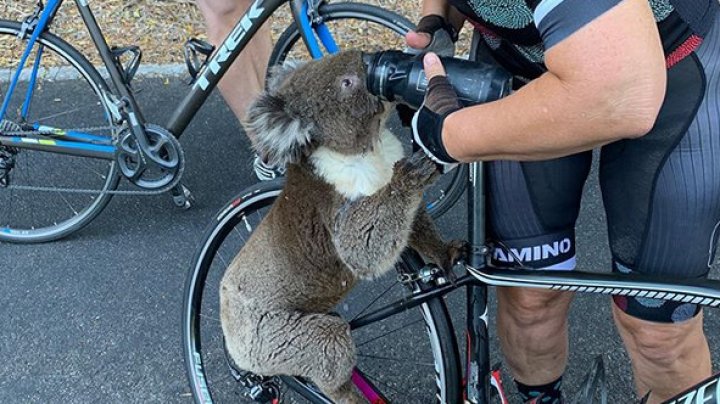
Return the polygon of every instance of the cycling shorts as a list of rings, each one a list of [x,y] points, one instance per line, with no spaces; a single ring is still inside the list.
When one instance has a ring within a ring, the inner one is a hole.
[[[706,277],[714,258],[720,220],[720,19],[716,19],[711,31],[695,51],[669,68],[666,96],[653,130],[643,137],[618,141],[600,148],[599,181],[606,215],[613,270],[623,273],[634,272],[663,276],[671,279]],[[498,248],[493,251],[493,262],[504,266],[518,259],[527,267],[568,270],[575,269],[575,223],[578,216],[583,188],[591,168],[592,151],[561,158],[539,162],[520,162],[500,161],[488,163],[488,202],[490,235],[500,241],[513,252]],[[696,305],[651,299],[615,297],[616,305],[631,315],[651,321],[674,322],[686,320],[700,311]]]

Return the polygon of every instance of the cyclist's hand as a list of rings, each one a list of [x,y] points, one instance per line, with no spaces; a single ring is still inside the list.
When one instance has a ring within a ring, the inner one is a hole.
[[[446,21],[446,19],[438,15],[431,14],[421,18],[415,31],[409,31],[406,35],[406,53],[417,54],[421,52],[433,52],[441,56],[454,56],[455,52],[455,43],[458,39],[458,34],[454,27]],[[403,104],[398,104],[396,107],[401,124],[405,127],[410,127],[413,114],[417,111]]]
[[[429,53],[423,58],[425,72],[429,82],[424,101],[420,108],[413,116],[412,125],[414,140],[430,158],[441,166],[441,172],[447,172],[456,166],[458,161],[448,153],[443,143],[442,134],[443,122],[448,115],[460,109],[461,105],[454,90],[448,81],[443,67],[438,57],[433,53]]]
[[[458,39],[457,30],[442,17],[434,14],[422,17],[417,26],[416,31],[409,31],[406,35],[406,43],[408,46],[407,53],[433,52],[443,56],[454,56],[455,50],[455,43]]]

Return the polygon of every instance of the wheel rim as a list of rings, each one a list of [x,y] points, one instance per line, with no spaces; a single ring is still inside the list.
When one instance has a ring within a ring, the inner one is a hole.
[[[110,161],[85,158],[21,149],[15,156],[14,168],[10,172],[10,188],[0,188],[0,240],[21,241],[45,241],[61,237],[89,222],[107,202],[110,196],[102,192],[114,188],[118,182],[114,163]],[[97,79],[84,62],[74,60],[76,54],[44,36],[39,40],[43,47],[40,69],[26,121],[28,125],[36,123],[62,129],[72,128],[109,127],[110,114],[100,96],[102,90],[94,80]],[[27,42],[16,39],[16,29],[4,26],[0,28],[0,96],[4,97],[19,57]],[[14,93],[5,120],[17,124],[23,121],[22,106],[29,84],[25,72]],[[94,194],[24,189],[22,187],[94,190]],[[113,137],[113,131],[109,129],[85,131],[109,143]],[[25,68],[32,66],[37,54],[37,46]],[[51,135],[50,139],[68,139],[61,135]]]
[[[184,333],[187,367],[194,394],[197,402],[216,402],[237,400],[238,386],[228,375],[230,371],[226,368],[217,304],[217,290],[223,271],[231,261],[235,251],[247,238],[246,229],[253,229],[269,208],[267,198],[238,204],[235,208],[230,207],[216,228],[205,243],[197,258],[194,276],[188,280],[184,313]],[[436,369],[436,360],[443,360],[433,321],[425,322],[428,307],[405,312],[379,323],[353,331],[353,337],[358,347],[358,367],[375,386],[392,402],[431,402],[436,400],[438,377],[444,386],[446,376],[442,367]],[[348,298],[337,306],[337,311],[346,321],[396,300],[409,292],[406,286],[395,281],[396,274],[390,274],[382,280],[357,286]],[[284,398],[291,402],[307,402],[298,395],[283,387]],[[244,206],[264,206],[259,213],[245,215],[241,220],[243,207]],[[197,287],[202,283],[206,289],[199,293]],[[229,223],[225,229],[218,230],[224,223]],[[218,254],[210,258],[216,248]],[[188,292],[193,290],[197,293],[191,296]]]

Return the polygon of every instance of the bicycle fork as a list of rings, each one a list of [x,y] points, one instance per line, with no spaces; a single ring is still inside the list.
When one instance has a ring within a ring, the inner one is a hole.
[[[472,284],[466,288],[467,314],[467,355],[465,397],[467,402],[475,404],[483,404],[488,403],[490,382],[488,318],[487,297],[488,287],[484,284]],[[467,187],[468,209],[468,241],[470,245],[469,265],[475,268],[485,268],[488,250],[485,240],[485,200],[483,162],[474,162],[469,165],[469,182]]]

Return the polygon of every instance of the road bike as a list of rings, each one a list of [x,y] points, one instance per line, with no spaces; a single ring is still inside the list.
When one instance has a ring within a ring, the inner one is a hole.
[[[720,280],[667,281],[656,277],[585,272],[528,270],[519,265],[522,261],[512,250],[505,250],[510,262],[506,268],[488,265],[491,248],[485,237],[485,200],[482,163],[470,163],[466,190],[469,255],[460,265],[461,275],[453,282],[432,264],[426,264],[416,252],[407,250],[395,267],[396,271],[382,280],[365,283],[336,308],[337,313],[349,322],[358,350],[358,363],[352,380],[370,403],[431,403],[472,403],[509,402],[503,391],[499,370],[490,367],[487,299],[489,286],[523,287],[597,294],[652,298],[698,304],[712,308],[720,308]],[[282,190],[284,182],[280,179],[250,187],[236,196],[213,218],[186,278],[182,316],[182,331],[186,370],[193,395],[197,403],[225,402],[237,399],[237,394],[262,402],[271,402],[279,397],[300,398],[315,403],[331,403],[311,382],[294,376],[263,377],[235,368],[225,352],[219,313],[219,283],[225,270]],[[466,292],[466,359],[463,372],[458,347],[459,343],[443,297],[462,287]],[[679,395],[677,403],[693,402],[720,403],[720,373]],[[575,402],[591,404],[593,394],[600,395],[599,402],[607,402],[602,365],[596,365],[588,376]]]
[[[45,242],[65,237],[91,222],[103,209],[114,195],[148,195],[171,191],[176,206],[188,207],[192,198],[189,190],[180,183],[185,166],[184,152],[178,140],[218,82],[258,29],[283,4],[288,3],[294,22],[282,34],[275,45],[268,66],[279,64],[289,57],[300,58],[308,54],[314,58],[349,47],[371,50],[375,47],[403,47],[405,33],[415,26],[402,16],[373,5],[347,2],[327,3],[322,0],[256,0],[217,49],[198,39],[190,39],[185,46],[186,63],[192,80],[190,88],[165,125],[147,122],[134,96],[132,81],[140,65],[142,51],[136,46],[109,47],[87,0],[74,1],[104,66],[105,76],[78,50],[51,32],[52,24],[63,0],[39,0],[33,12],[19,22],[0,20],[0,93],[3,101],[0,107],[0,241],[19,242]],[[443,201],[448,194],[457,193],[463,172],[458,171],[445,186],[426,196],[428,208],[435,217],[444,211]],[[117,189],[122,177],[135,185],[135,189]]]

